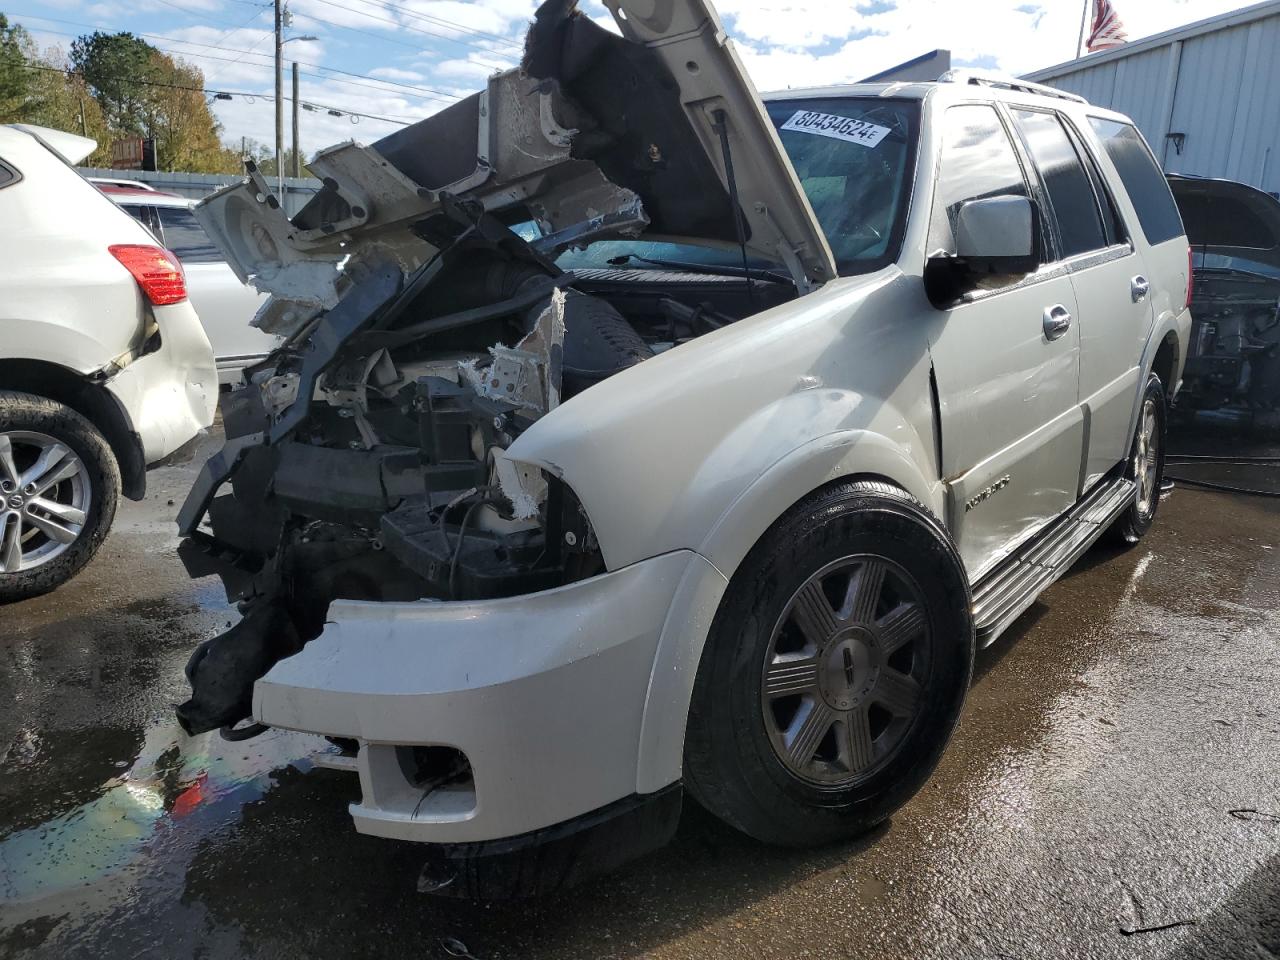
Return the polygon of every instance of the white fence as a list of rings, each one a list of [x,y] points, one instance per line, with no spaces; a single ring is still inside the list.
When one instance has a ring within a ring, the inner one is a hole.
[[[168,172],[159,172],[80,167],[78,171],[87,177],[138,181],[161,191],[198,200],[229,184],[239,182],[244,176],[229,174],[203,174]],[[283,206],[289,217],[294,214],[321,188],[321,181],[314,178],[284,178],[285,194]],[[275,177],[266,177],[267,182],[274,187]]]

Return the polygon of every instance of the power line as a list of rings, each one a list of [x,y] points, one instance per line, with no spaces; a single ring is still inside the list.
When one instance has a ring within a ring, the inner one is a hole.
[[[503,55],[465,40],[411,26],[389,18],[379,17],[364,10],[358,10],[343,5],[332,0],[313,0],[316,2],[331,6],[348,13],[355,13],[370,19],[392,25],[402,30],[406,30],[473,48],[496,57]],[[317,18],[312,18],[333,26],[339,26]],[[502,66],[507,67],[513,65],[508,62]]]
[[[125,77],[112,77],[112,79],[148,86],[180,90],[208,95],[221,95],[229,97],[241,97],[251,102],[258,100],[274,103],[273,95],[243,91],[219,90]],[[412,119],[380,116],[328,105],[311,100],[303,101],[300,97],[298,103],[303,106],[307,105],[342,115],[353,116],[406,126],[419,122]],[[38,70],[85,78],[83,73],[40,64],[24,63],[19,65],[27,69]],[[287,101],[292,101],[292,97],[283,97]]]
[[[398,11],[404,16],[428,22],[464,33],[492,40],[517,49],[523,50],[523,44],[510,38],[469,27],[451,20],[427,14],[420,13],[402,5],[384,0],[380,6]]]
[[[252,52],[253,48],[243,51],[239,51],[218,45],[169,37],[140,31],[139,36],[161,39],[167,42],[218,50],[239,55],[234,58],[219,57],[209,54],[155,46],[159,51],[189,58],[201,58],[230,64],[243,62],[243,57],[250,55],[265,57],[270,54]],[[309,62],[297,61],[300,65],[359,79],[371,80],[378,84],[387,84],[417,92],[415,96],[444,103],[455,103],[459,97],[440,90],[373,77]],[[300,70],[303,75],[349,86],[356,86],[391,93],[386,87],[346,80],[336,79]],[[14,14],[22,17],[100,30],[105,28],[94,24],[28,14]],[[60,31],[46,29],[45,32],[66,36],[77,36]],[[270,65],[251,62],[246,65],[266,67]],[[268,33],[258,44],[271,37]],[[204,81],[209,84],[209,77]]]

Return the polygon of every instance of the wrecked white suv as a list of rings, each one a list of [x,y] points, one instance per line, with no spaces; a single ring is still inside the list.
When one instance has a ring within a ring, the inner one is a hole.
[[[853,86],[758,97],[706,0],[609,0],[621,37],[557,1],[539,9],[521,69],[492,77],[485,91],[371,146],[340,144],[311,164],[326,187],[289,221],[257,175],[206,200],[196,212],[245,279],[273,296],[256,321],[287,343],[222,404],[228,444],[206,467],[180,517],[191,575],[219,574],[244,618],[193,655],[183,725],[242,738],[269,726],[327,735],[345,750],[329,760],[358,772],[363,798],[350,809],[358,831],[431,844],[423,889],[497,897],[546,890],[664,843],[675,828],[684,789],[723,819],[763,841],[804,846],[852,835],[890,816],[931,774],[956,723],[975,656],[1108,528],[1133,542],[1158,509],[1165,407],[1186,356],[1188,251],[1176,207],[1144,142],[1128,119],[1043,88],[958,76],[939,83]]]

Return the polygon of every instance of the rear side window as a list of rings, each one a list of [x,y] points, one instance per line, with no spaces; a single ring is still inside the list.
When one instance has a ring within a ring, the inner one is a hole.
[[[159,222],[155,215],[154,208],[146,205],[130,204],[120,204],[122,209],[145,227],[151,233],[158,243],[161,243]]]
[[[1121,180],[1136,210],[1141,227],[1149,243],[1154,245],[1182,235],[1184,231],[1179,212],[1160,168],[1136,128],[1129,124],[1090,116],[1089,121],[1118,171]]]
[[[201,263],[222,262],[224,259],[217,247],[213,244],[190,210],[185,208],[157,207],[157,211],[163,229],[164,243],[183,263]]]
[[[2,161],[0,161],[0,189],[14,182],[18,179],[18,174],[11,168]]]
[[[956,250],[953,227],[960,207],[965,201],[998,196],[1029,196],[1024,175],[1009,137],[994,107],[975,104],[950,107],[944,117],[942,156],[936,188],[928,248],[931,254],[941,250],[953,255]]]
[[[1056,115],[1040,111],[1012,110],[1015,122],[1026,143],[1032,159],[1039,172],[1059,229],[1062,257],[1067,258],[1107,247],[1107,239],[1093,186],[1068,135]]]

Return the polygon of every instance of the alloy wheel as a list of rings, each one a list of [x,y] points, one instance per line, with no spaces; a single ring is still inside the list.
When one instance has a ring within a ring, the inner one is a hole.
[[[45,434],[27,431],[0,432],[0,574],[11,574],[30,570],[53,560],[68,550],[80,536],[87,521],[92,490],[88,471],[83,461],[65,444]]]
[[[860,554],[833,562],[811,576],[793,595],[773,631],[763,667],[761,693],[764,721],[775,754],[793,775],[822,786],[841,786],[871,774],[889,761],[907,737],[923,705],[923,689],[930,672],[930,630],[920,590],[906,571],[885,558]]]
[[[1148,397],[1143,403],[1135,445],[1133,465],[1133,474],[1138,486],[1137,505],[1139,513],[1146,518],[1154,508],[1155,498],[1158,494],[1157,479],[1159,460],[1159,441],[1158,420],[1154,401]]]

